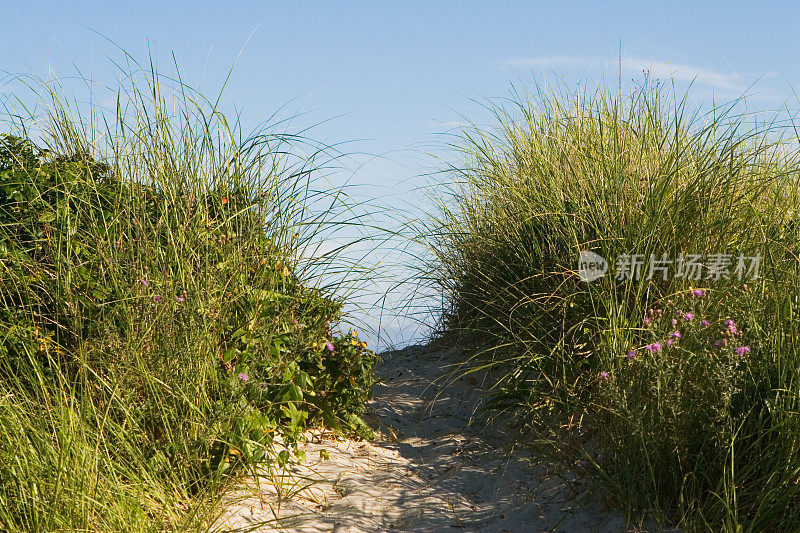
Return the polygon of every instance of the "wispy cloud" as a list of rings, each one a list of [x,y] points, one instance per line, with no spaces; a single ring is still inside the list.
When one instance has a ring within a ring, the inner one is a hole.
[[[669,78],[681,81],[689,81],[729,91],[740,90],[744,87],[737,73],[722,73],[702,67],[692,65],[659,61],[636,56],[623,56],[621,68],[626,72],[647,70],[654,76],[660,78]],[[617,61],[595,56],[569,55],[553,55],[551,56],[525,57],[510,58],[502,63],[507,66],[514,67],[545,68],[581,68],[588,69],[597,64],[602,64],[610,67],[613,62],[615,68]]]
[[[466,121],[453,120],[451,121],[444,121],[433,119],[427,119],[427,124],[428,128],[435,129],[465,129],[470,127],[470,124]]]
[[[623,69],[629,71],[637,71],[644,70],[648,71],[657,78],[670,78],[681,81],[690,81],[726,90],[737,90],[743,88],[739,76],[734,73],[726,74],[696,66],[677,63],[663,62],[637,57],[623,57],[622,62]]]

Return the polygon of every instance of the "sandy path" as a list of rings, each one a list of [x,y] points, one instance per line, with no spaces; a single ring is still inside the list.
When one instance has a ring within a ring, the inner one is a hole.
[[[446,386],[441,379],[454,362],[452,351],[436,352],[420,346],[383,354],[384,361],[377,371],[383,382],[375,387],[368,420],[380,433],[375,443],[332,439],[318,434],[305,446],[308,462],[293,468],[283,483],[289,493],[280,505],[274,481],[262,480],[233,495],[239,499],[229,507],[217,529],[225,531],[368,532],[392,530],[423,532],[453,531],[512,532],[554,531],[573,532],[626,531],[623,518],[602,511],[596,502],[577,503],[562,483],[544,478],[517,452],[508,456],[502,452],[502,444],[478,423],[471,423],[482,402],[481,383],[470,375]],[[329,460],[321,460],[320,449],[328,452]]]

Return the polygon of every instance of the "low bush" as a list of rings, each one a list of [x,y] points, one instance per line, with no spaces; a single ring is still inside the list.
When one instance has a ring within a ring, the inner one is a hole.
[[[156,76],[146,91],[127,92],[129,107],[119,110],[103,149],[91,147],[81,120],[71,119],[55,94],[43,150],[25,137],[0,135],[0,430],[0,529],[118,531],[205,528],[211,523],[219,490],[234,473],[261,466],[280,469],[290,460],[306,426],[323,423],[342,432],[370,437],[370,430],[360,419],[374,379],[371,367],[376,356],[353,333],[335,334],[342,316],[343,296],[316,288],[301,250],[330,220],[311,216],[313,157],[288,162],[296,137],[268,132],[242,140],[213,106],[178,98],[180,113],[169,115]]]

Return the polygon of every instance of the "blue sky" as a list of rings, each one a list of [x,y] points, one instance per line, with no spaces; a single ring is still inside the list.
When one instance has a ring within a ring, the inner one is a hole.
[[[417,207],[421,201],[414,191],[420,175],[438,167],[431,155],[442,155],[443,133],[453,132],[464,116],[479,122],[486,119],[479,104],[485,98],[507,96],[510,83],[560,79],[572,87],[578,82],[617,84],[621,42],[623,81],[641,80],[642,68],[661,78],[674,77],[682,86],[694,79],[692,98],[698,103],[735,98],[748,90],[750,108],[776,110],[785,102],[791,110],[800,108],[800,101],[792,95],[800,80],[800,4],[793,2],[419,2],[72,2],[41,0],[34,5],[6,0],[0,20],[0,99],[18,90],[3,74],[27,73],[73,77],[77,69],[97,82],[113,85],[118,76],[108,60],[121,58],[111,41],[142,60],[151,51],[162,69],[169,68],[174,53],[185,81],[209,94],[216,94],[241,50],[241,56],[226,90],[226,102],[240,109],[246,126],[253,126],[287,103],[289,113],[302,112],[301,126],[332,119],[312,130],[311,136],[330,143],[349,141],[344,150],[366,154],[352,158],[353,172],[342,178],[363,186],[366,195],[395,197],[394,204]],[[86,91],[75,85],[76,97],[87,98]]]
[[[617,55],[622,41],[624,79],[637,77],[644,66],[663,76],[672,74],[684,81],[697,75],[696,92],[701,96],[711,90],[723,98],[738,95],[759,77],[765,77],[752,94],[769,107],[791,94],[791,85],[800,82],[800,4],[789,2],[654,3],[647,8],[645,2],[322,2],[69,2],[41,0],[34,5],[7,1],[0,24],[0,68],[8,72],[46,73],[51,65],[60,76],[74,74],[73,63],[99,81],[111,81],[115,75],[102,55],[120,56],[97,31],[141,59],[151,48],[162,65],[168,65],[173,51],[189,83],[214,93],[250,35],[227,93],[253,120],[267,116],[290,100],[317,119],[349,114],[319,132],[332,140],[371,139],[375,154],[428,144],[461,115],[478,109],[469,99],[506,95],[510,81],[562,74],[570,84],[582,78],[617,80]]]

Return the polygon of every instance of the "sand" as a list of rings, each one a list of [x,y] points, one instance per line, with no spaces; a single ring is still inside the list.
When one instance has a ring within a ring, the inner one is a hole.
[[[383,354],[383,363],[376,369],[382,382],[375,386],[367,420],[379,432],[376,442],[342,440],[328,434],[309,434],[309,442],[304,447],[308,461],[292,468],[280,479],[266,477],[249,481],[246,486],[229,494],[226,511],[213,530],[227,531],[348,532],[405,531],[424,532],[457,531],[503,532],[561,531],[566,532],[609,532],[632,531],[621,516],[606,509],[597,501],[575,493],[561,479],[548,477],[519,449],[510,454],[498,431],[485,428],[476,415],[486,396],[481,392],[490,384],[470,375],[448,382],[447,374],[456,362],[455,352],[417,346]],[[321,458],[321,449],[328,453],[328,460]],[[282,486],[281,498],[275,486]]]

